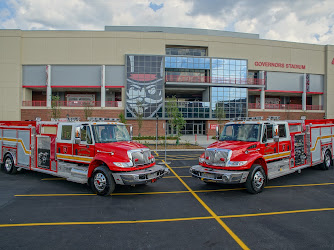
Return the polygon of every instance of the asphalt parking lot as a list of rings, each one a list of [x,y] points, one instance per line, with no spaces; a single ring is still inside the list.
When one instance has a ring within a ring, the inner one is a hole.
[[[248,194],[241,185],[206,184],[189,176],[189,167],[197,163],[200,152],[179,152],[168,152],[167,159],[171,172],[168,176],[154,183],[137,187],[123,186],[117,187],[114,194],[109,197],[101,197],[93,194],[87,186],[69,182],[47,175],[26,171],[13,175],[0,174],[0,249],[14,249],[18,248],[31,249],[88,249],[101,247],[111,249],[285,249],[334,249],[334,168],[326,171],[311,168],[303,170],[300,174],[293,174],[270,181],[262,193],[255,195]],[[163,152],[158,152],[157,163],[164,159]]]

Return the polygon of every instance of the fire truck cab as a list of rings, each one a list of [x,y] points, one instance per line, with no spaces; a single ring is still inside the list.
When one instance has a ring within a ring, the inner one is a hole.
[[[190,172],[193,176],[207,183],[212,182],[231,184],[236,183],[244,183],[249,193],[258,193],[262,191],[267,181],[272,179],[298,171],[305,168],[321,164],[321,168],[325,170],[329,169],[333,164],[333,146],[334,120],[327,119],[317,120],[279,121],[277,117],[271,117],[267,120],[263,120],[260,116],[255,118],[247,118],[242,121],[235,121],[225,124],[223,130],[219,136],[217,142],[211,144],[199,158],[199,165],[190,167]]]
[[[155,158],[151,153],[150,149],[138,143],[132,141],[125,125],[115,121],[105,120],[103,121],[74,122],[64,121],[49,121],[5,122],[0,122],[0,153],[3,170],[9,174],[13,174],[22,169],[31,170],[58,176],[77,183],[89,184],[94,192],[100,195],[108,195],[114,191],[116,184],[123,185],[132,185],[145,184],[149,182],[153,182],[170,172],[165,166],[155,165]]]

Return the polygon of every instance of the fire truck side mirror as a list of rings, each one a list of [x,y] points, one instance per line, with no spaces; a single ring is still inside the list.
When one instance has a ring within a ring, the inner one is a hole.
[[[273,135],[274,142],[279,142],[279,136],[278,131],[279,127],[278,129],[278,124],[274,124],[273,127],[274,137]]]
[[[79,126],[75,128],[75,144],[80,144],[81,140],[81,127]]]

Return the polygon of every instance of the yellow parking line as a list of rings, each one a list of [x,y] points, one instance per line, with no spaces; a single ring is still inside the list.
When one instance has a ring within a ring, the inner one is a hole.
[[[8,224],[0,224],[0,227],[15,227],[36,226],[59,226],[64,225],[62,226],[71,225],[92,225],[115,224],[131,224],[146,223],[167,222],[188,221],[199,220],[216,219],[212,216],[205,217],[192,217],[184,218],[164,219],[146,220],[124,221],[114,221],[80,222],[62,222],[40,223]],[[230,215],[219,216],[217,217],[227,219],[230,218],[256,217],[258,216],[279,215],[289,214],[302,213],[315,212],[330,211],[334,211],[334,208],[320,208],[318,209],[292,210],[288,211],[271,212],[265,213],[246,214],[234,215]]]
[[[239,245],[242,249],[249,249],[245,244],[219,217],[212,211],[210,207],[208,207],[206,203],[190,188],[177,174],[167,163],[163,161],[165,164],[175,176],[177,176],[179,180],[190,192],[197,200],[210,214],[225,230]]]
[[[88,196],[97,195],[95,194],[83,193],[85,194],[27,194],[15,195],[13,196],[20,197],[46,197],[51,196],[49,197],[56,196]],[[155,194],[169,194],[186,193],[190,193],[190,191],[169,191],[165,192],[150,192],[130,193],[114,193],[110,195],[134,195]],[[319,183],[317,184],[308,184],[292,185],[272,186],[268,186],[264,188],[279,188],[298,187],[302,187],[319,186],[334,185],[334,183]],[[245,188],[231,188],[229,189],[222,189],[202,190],[193,190],[194,193],[218,192],[234,191],[245,190]],[[172,176],[170,177],[163,177],[166,178],[178,178],[173,176]],[[187,176],[184,176],[181,178],[185,177],[189,177]]]
[[[190,178],[193,176],[178,176],[181,178]],[[163,177],[166,178],[178,178],[175,176],[166,176],[168,177]]]
[[[275,186],[267,186],[264,188],[280,188],[295,187],[301,187],[316,186],[332,185],[334,185],[334,183],[319,183],[317,184],[305,184],[291,185]]]
[[[154,152],[159,158],[159,154],[155,151]]]
[[[284,211],[274,212],[262,213],[250,214],[246,214],[234,215],[218,216],[221,218],[234,218],[251,217],[261,216],[274,215],[288,214],[301,213],[313,212],[326,211],[334,211],[334,208],[321,208],[319,209],[315,209],[297,210]]]
[[[146,220],[125,221],[107,221],[87,222],[69,222],[39,223],[34,223],[14,224],[0,224],[0,228],[3,227],[15,227],[36,226],[56,226],[77,225],[96,225],[117,224],[133,224],[144,223],[165,222],[185,221],[202,220],[213,219],[213,217],[198,217],[184,218],[166,219]]]

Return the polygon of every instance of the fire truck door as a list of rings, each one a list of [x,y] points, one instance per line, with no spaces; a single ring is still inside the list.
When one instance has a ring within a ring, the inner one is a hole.
[[[95,148],[93,143],[92,138],[91,130],[89,125],[81,125],[81,126],[76,128],[76,129],[80,129],[80,133],[76,135],[76,139],[73,150],[73,155],[76,156],[94,157],[94,152]]]
[[[273,124],[265,124],[264,126],[264,130],[262,139],[262,143],[264,143],[264,147],[262,147],[262,154],[264,155],[268,155],[277,154],[278,152],[278,143],[274,141],[274,137]]]
[[[73,143],[73,138],[72,134],[73,124],[60,124],[58,127],[57,146],[57,156],[58,158],[64,160],[60,157],[62,157],[62,155],[72,155],[73,149],[72,147]]]

